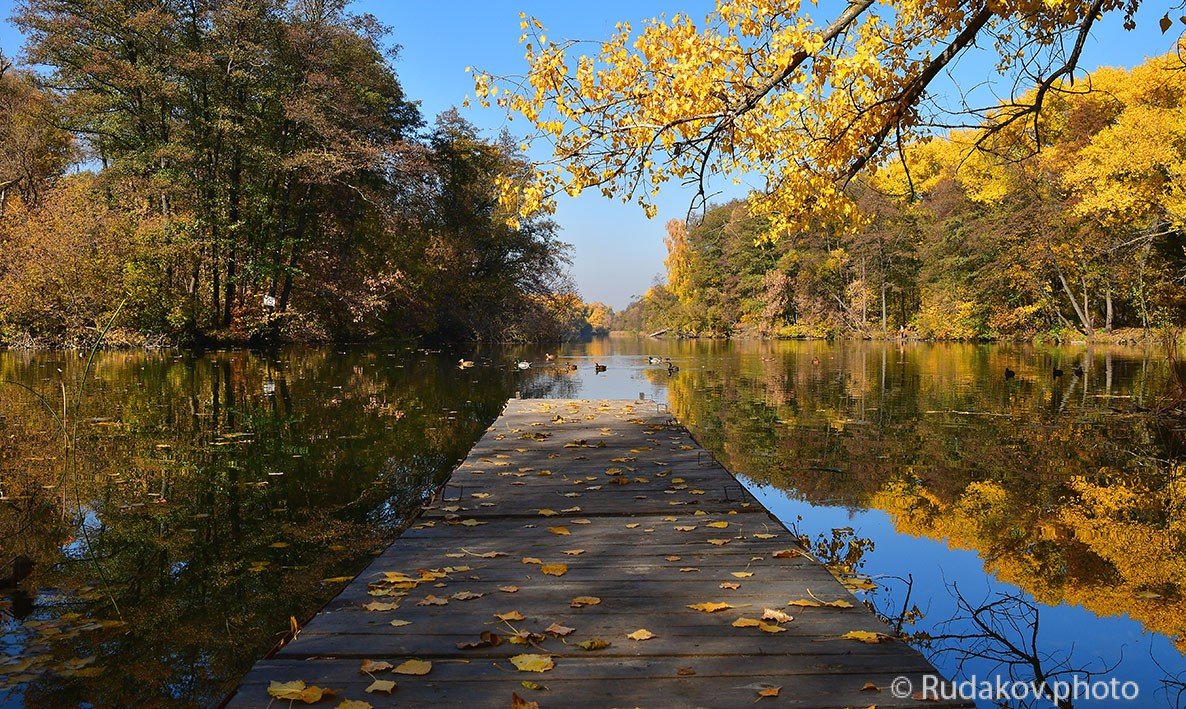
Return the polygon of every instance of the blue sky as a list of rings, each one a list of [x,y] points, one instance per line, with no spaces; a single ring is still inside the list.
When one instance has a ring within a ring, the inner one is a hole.
[[[642,20],[663,13],[685,12],[699,19],[714,5],[710,0],[603,0],[597,3],[574,3],[543,0],[357,0],[355,9],[372,13],[393,29],[391,40],[403,47],[396,69],[410,97],[420,100],[426,119],[452,106],[458,106],[472,90],[472,81],[464,69],[470,65],[499,75],[523,72],[522,50],[518,43],[520,11],[539,17],[553,38],[601,39],[610,35],[616,22],[629,20],[636,28]],[[659,198],[659,216],[648,221],[636,205],[624,205],[588,191],[577,199],[563,198],[555,216],[562,229],[562,238],[574,246],[573,274],[585,300],[602,300],[619,309],[633,297],[644,292],[663,268],[663,223],[685,215],[692,195],[678,185],[668,185]],[[1089,69],[1102,65],[1131,66],[1170,49],[1179,29],[1162,36],[1156,22],[1166,5],[1158,2],[1139,14],[1137,31],[1124,32],[1117,17],[1104,18],[1085,50],[1082,68]],[[474,107],[462,111],[468,119],[494,136],[504,126],[520,134],[527,131],[523,122],[507,123],[499,110]],[[992,65],[985,56],[972,56],[962,61],[955,74],[969,84],[979,83]],[[6,22],[0,26],[0,46],[9,57],[19,54],[20,34]],[[813,14],[828,18],[838,3],[827,0]],[[13,12],[14,0],[0,0],[0,17],[6,18]]]

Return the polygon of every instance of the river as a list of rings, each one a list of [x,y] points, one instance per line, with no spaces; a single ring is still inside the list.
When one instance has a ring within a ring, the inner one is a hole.
[[[0,592],[0,706],[216,705],[249,666],[328,599],[392,539],[484,431],[509,396],[653,399],[667,404],[676,416],[845,582],[945,672],[960,679],[1118,679],[1139,685],[1139,706],[1180,706],[1186,697],[1186,508],[1185,421],[1156,415],[1177,387],[1165,355],[1140,349],[866,342],[734,342],[604,338],[560,347],[432,351],[407,347],[294,347],[275,351],[103,352],[90,366],[74,352],[0,353],[0,565],[21,554],[36,563],[21,592]],[[669,357],[677,372],[647,360]],[[528,371],[512,366],[520,357],[534,362]],[[460,357],[477,361],[472,369],[458,369]]]

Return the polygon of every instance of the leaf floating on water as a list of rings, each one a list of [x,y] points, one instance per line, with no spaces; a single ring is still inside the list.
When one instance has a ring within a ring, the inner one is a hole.
[[[463,526],[474,527],[486,524],[485,522],[481,522],[472,518],[470,518],[465,520],[460,523]]]
[[[656,636],[653,633],[646,629],[639,629],[627,635],[628,638],[637,641],[646,641]]]
[[[380,692],[388,694],[392,693],[396,688],[396,682],[388,680],[374,680],[365,690],[366,693],[378,693]]]
[[[781,687],[769,687],[758,690],[757,694],[759,698],[771,698],[778,697],[781,689]]]
[[[335,690],[318,687],[314,685],[307,685],[303,680],[296,680],[288,682],[279,682],[272,680],[269,685],[267,692],[273,698],[291,701],[300,701],[307,704],[312,704],[318,702],[325,696],[330,696],[334,694]]]
[[[665,561],[672,562],[681,561],[682,557],[675,555],[669,555],[665,557]]]
[[[417,602],[416,606],[426,606],[435,605],[439,606],[448,604],[448,599],[438,597],[432,594],[428,594],[423,600]]]
[[[880,633],[868,631],[850,631],[841,636],[841,638],[855,640],[863,643],[872,644],[877,644],[891,640],[889,636]]]
[[[734,608],[734,606],[728,603],[722,602],[703,602],[705,603],[693,604],[686,606],[691,609],[707,613],[712,613],[728,609]]]
[[[691,676],[696,675],[694,668],[688,666],[684,667],[677,668],[677,676]]]
[[[742,571],[744,572],[731,572],[731,575],[737,578],[748,578],[754,576],[753,572],[748,572]]]
[[[566,550],[561,553],[571,556],[578,556],[584,554],[586,550],[582,549],[569,549],[571,550]]]
[[[757,627],[761,625],[761,621],[760,620],[742,617],[735,620],[732,624],[733,627]]]
[[[630,529],[634,529],[639,527],[641,523],[634,522],[636,523],[627,523],[624,528]]]
[[[714,522],[709,522],[706,526],[713,528],[720,529],[724,529],[728,527],[729,523],[725,521],[716,521]]]
[[[359,700],[347,699],[337,705],[336,709],[374,709],[373,705],[367,702]]]
[[[362,606],[368,611],[380,612],[385,611],[390,611],[398,609],[399,603],[392,602],[388,603],[376,601],[373,601]]]
[[[740,584],[735,582],[723,582],[718,586],[722,589],[729,590],[736,590],[740,588]]]
[[[360,673],[371,674],[385,670],[392,669],[393,665],[385,661],[377,661],[366,659],[361,662]]]
[[[860,689],[859,691],[866,692],[880,692],[881,688],[877,685],[872,682],[866,682]]]
[[[731,539],[709,539],[706,541],[710,544],[717,546],[722,546],[726,544],[730,543]]]
[[[495,617],[503,621],[521,621],[526,618],[518,610],[513,610],[511,611],[499,614],[495,614]]]
[[[824,604],[820,602],[812,599],[804,599],[800,599],[792,600],[787,602],[787,605],[791,606],[806,607],[820,607]]]
[[[524,680],[520,682],[521,686],[527,689],[535,691],[542,691],[547,689],[547,687],[539,683],[529,680]]]
[[[406,620],[397,619],[389,622],[392,627],[401,627],[406,626],[411,624],[411,622]]]
[[[799,552],[793,549],[784,549],[773,552],[771,555],[774,558],[792,558],[799,555]]]
[[[787,629],[776,624],[770,623],[760,622],[758,626],[759,630],[771,634],[783,632],[787,632]]]
[[[595,637],[588,640],[578,643],[577,646],[586,651],[594,651],[606,648],[611,646],[611,642],[602,638]]]
[[[555,526],[553,527],[549,527],[548,530],[551,534],[562,536],[567,536],[571,534],[569,528],[562,526]]]
[[[831,601],[824,603],[825,606],[835,607],[842,608],[853,608],[854,604],[849,601],[842,599]]]
[[[549,508],[543,508],[538,511],[538,514],[542,516],[549,517],[554,516],[558,514],[556,511]]]
[[[570,627],[564,626],[557,623],[553,623],[543,632],[552,634],[560,637],[564,637],[572,633],[576,630]]]
[[[580,596],[572,599],[569,605],[573,608],[578,608],[588,606],[597,605],[601,603],[601,598],[592,596]]]
[[[775,534],[765,533],[756,533],[751,536],[757,539],[763,540],[767,540],[775,538],[776,536]]]
[[[545,672],[553,669],[555,665],[550,655],[540,654],[520,654],[510,658],[511,663],[519,670],[525,672]]]
[[[507,593],[515,593],[519,591],[519,587],[514,585],[507,585],[505,586],[500,586],[498,589],[499,591]]]
[[[476,593],[469,591],[463,591],[452,594],[450,597],[455,600],[464,601],[477,599],[482,597],[486,594],[480,593]]]
[[[488,552],[471,554],[478,558],[484,558],[488,559],[500,557],[508,555],[504,552],[498,551],[490,551]]]
[[[688,532],[692,531],[696,529],[695,525],[682,525],[678,526],[675,526],[674,529],[681,532]]]
[[[542,564],[542,560],[538,558],[534,557],[523,557],[520,561],[524,564]]]
[[[408,660],[395,667],[392,671],[398,674],[411,675],[426,675],[432,670],[432,662],[414,659]]]
[[[565,575],[567,572],[568,568],[566,564],[543,564],[540,568],[541,572],[546,575],[550,575],[559,577]]]

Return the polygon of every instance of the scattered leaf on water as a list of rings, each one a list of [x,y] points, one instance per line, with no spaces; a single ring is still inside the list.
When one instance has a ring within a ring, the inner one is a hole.
[[[611,642],[602,638],[595,637],[588,640],[578,643],[577,646],[586,651],[593,651],[603,649],[611,646]]]
[[[582,549],[571,549],[569,550],[564,550],[562,553],[566,555],[573,556],[578,556],[584,554],[586,550]]]
[[[423,600],[417,602],[416,606],[443,605],[447,605],[448,599],[438,597],[432,594],[428,594]]]
[[[680,561],[681,557],[677,555],[669,555],[665,557],[665,561],[672,562]]]
[[[771,634],[783,632],[786,632],[787,629],[776,624],[770,623],[760,622],[758,626],[759,630]]]
[[[524,564],[542,564],[542,560],[538,558],[534,557],[523,557],[520,561]]]
[[[752,535],[755,539],[766,540],[776,538],[776,534],[764,533],[756,533]]]
[[[628,638],[638,641],[646,641],[656,636],[653,633],[645,629],[639,629],[627,635]]]
[[[630,529],[634,529],[640,526],[640,523],[629,523],[625,525],[625,528]]]
[[[521,686],[527,689],[535,691],[539,691],[546,690],[546,686],[536,682],[529,680],[524,680],[520,682]]]
[[[793,549],[784,549],[773,552],[771,555],[774,558],[792,558],[799,555],[799,552]]]
[[[465,601],[477,599],[482,597],[486,594],[467,591],[461,591],[451,595],[450,598],[461,601]]]
[[[879,692],[881,691],[880,687],[872,682],[866,682],[860,689],[859,691],[866,692]]]
[[[787,605],[791,606],[806,607],[820,607],[823,605],[818,601],[811,599],[803,599],[799,599],[788,601]]]
[[[525,672],[545,672],[553,669],[555,665],[550,655],[540,654],[520,654],[510,658],[511,663],[519,670]]]
[[[731,590],[735,590],[740,588],[740,584],[733,582],[723,582],[718,586],[722,589]]]
[[[499,591],[507,593],[515,593],[519,591],[519,587],[514,585],[507,585],[505,586],[500,586],[498,589]]]
[[[558,514],[556,511],[549,508],[543,508],[538,511],[538,514],[542,516],[549,517],[554,516]]]
[[[691,609],[707,613],[712,613],[728,609],[734,608],[734,606],[728,603],[722,602],[703,602],[705,603],[693,604],[686,606]]]
[[[359,700],[345,699],[338,705],[336,709],[374,709],[373,705],[367,702]]]
[[[408,660],[395,667],[392,671],[398,674],[413,675],[426,675],[432,670],[432,662],[414,659]]]
[[[706,526],[713,528],[720,529],[724,529],[728,527],[729,523],[725,521],[716,521],[714,522],[709,522]]]
[[[735,620],[732,624],[733,627],[757,627],[762,624],[760,620],[742,617]]]
[[[854,604],[849,601],[842,599],[826,602],[824,605],[832,607],[845,608],[853,608]]]
[[[411,622],[406,620],[397,619],[389,622],[392,627],[401,627],[406,626],[411,624]]]
[[[568,568],[566,564],[543,564],[540,568],[541,572],[546,575],[559,576],[564,576],[567,572]]]
[[[571,534],[570,530],[566,527],[562,526],[554,526],[547,528],[549,532],[555,535],[563,536],[567,536]]]
[[[710,544],[717,546],[722,546],[729,543],[732,540],[728,539],[709,539],[706,541]]]
[[[753,572],[746,572],[731,572],[731,575],[737,578],[749,578],[753,576]]]
[[[601,599],[599,597],[591,596],[580,596],[572,599],[570,606],[574,608],[579,608],[585,606],[597,605],[601,603]]]
[[[689,666],[684,667],[677,668],[677,676],[692,676],[696,674],[695,670]]]
[[[757,691],[758,698],[769,698],[778,697],[781,689],[781,687],[769,687]]]
[[[495,617],[504,621],[521,621],[526,618],[517,610],[511,611],[499,614],[495,614]]]
[[[560,637],[564,637],[576,631],[575,629],[570,627],[564,626],[557,623],[553,623],[543,631]]]

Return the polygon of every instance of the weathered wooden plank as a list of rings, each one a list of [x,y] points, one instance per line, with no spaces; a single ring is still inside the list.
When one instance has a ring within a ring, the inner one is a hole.
[[[918,652],[899,642],[865,643],[843,637],[848,632],[884,633],[887,628],[818,563],[804,554],[791,534],[681,427],[651,403],[512,400],[418,521],[320,612],[275,658],[256,664],[230,706],[266,706],[268,681],[300,680],[340,690],[340,695],[381,705],[443,705],[506,706],[514,690],[547,706],[750,706],[762,687],[783,686],[779,696],[762,702],[800,706],[913,706],[916,702],[863,688],[868,681],[886,687],[898,675],[917,681],[934,670]],[[432,660],[433,670],[423,677],[384,675],[400,684],[391,696],[364,693],[373,678],[357,670],[364,657],[398,663],[411,658]],[[521,653],[549,654],[556,668],[540,674],[518,672],[507,659]],[[794,616],[766,620],[767,628],[733,626],[738,618],[759,619],[769,608]],[[472,648],[484,631],[498,633],[502,644]],[[841,602],[840,606],[802,607],[786,605],[798,599]],[[732,607],[711,613],[687,607],[708,602],[729,603]],[[577,644],[597,637],[611,644],[591,653]],[[554,623],[574,629],[563,638],[545,631]],[[519,685],[524,678],[549,687],[532,693]],[[573,607],[576,597],[597,597],[599,604]],[[644,641],[627,637],[643,627],[655,636]],[[508,642],[515,632],[531,635],[523,645]]]

